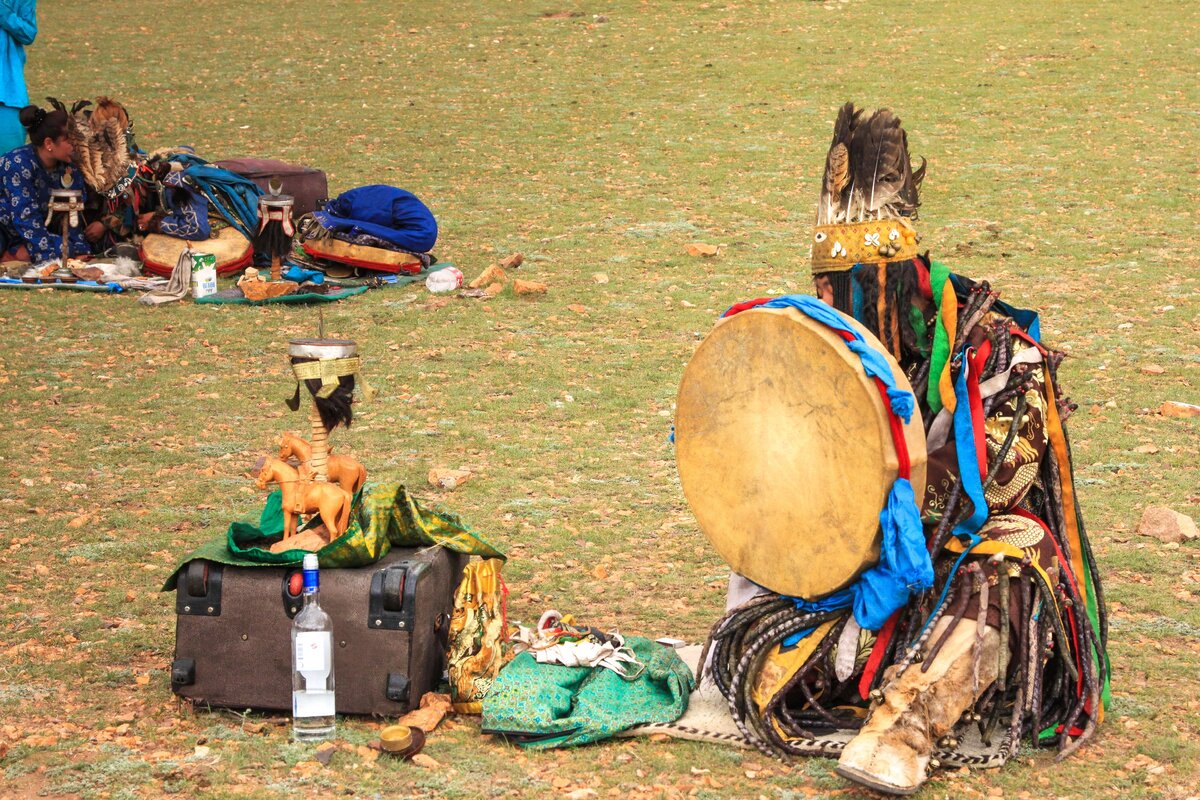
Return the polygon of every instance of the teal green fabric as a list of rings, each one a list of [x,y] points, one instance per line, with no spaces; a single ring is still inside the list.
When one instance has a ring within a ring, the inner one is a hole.
[[[602,740],[638,724],[675,721],[686,711],[689,695],[695,684],[691,671],[675,651],[642,637],[626,637],[626,642],[645,669],[631,681],[606,668],[569,667],[553,664],[539,664],[530,652],[520,653],[500,672],[483,702],[482,732],[504,735],[526,748],[539,749],[574,746]],[[637,666],[626,665],[632,674]]]
[[[366,292],[368,286],[359,286],[342,289],[325,294],[313,293],[300,293],[268,298],[261,300],[252,300],[242,295],[239,290],[229,290],[234,293],[221,292],[196,299],[197,304],[238,304],[253,305],[276,304],[290,304],[314,302],[331,302]]]

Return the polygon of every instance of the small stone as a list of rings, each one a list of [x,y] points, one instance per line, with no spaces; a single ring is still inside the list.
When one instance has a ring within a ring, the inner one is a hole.
[[[481,288],[497,282],[501,284],[507,283],[509,279],[507,274],[504,269],[494,264],[489,266],[477,277],[468,284],[469,288]]]
[[[1200,406],[1174,401],[1165,401],[1159,408],[1160,415],[1168,417],[1200,417]]]
[[[1166,372],[1165,368],[1160,365],[1151,363],[1143,365],[1140,370],[1143,374],[1152,375],[1160,375]]]
[[[529,295],[542,294],[546,293],[548,287],[545,283],[515,279],[512,284],[514,292],[519,295]]]
[[[467,481],[473,474],[470,470],[438,468],[432,468],[428,475],[428,481],[432,487],[443,489],[453,490]]]
[[[1187,541],[1200,537],[1200,531],[1192,519],[1169,508],[1158,506],[1149,506],[1145,510],[1136,530],[1137,534],[1154,538],[1167,543],[1177,543]]]
[[[595,283],[600,284],[606,284],[609,282],[609,278],[607,274],[602,272],[592,273],[592,279]]]
[[[711,257],[718,255],[721,251],[721,246],[704,243],[690,243],[685,246],[686,251],[690,256]]]

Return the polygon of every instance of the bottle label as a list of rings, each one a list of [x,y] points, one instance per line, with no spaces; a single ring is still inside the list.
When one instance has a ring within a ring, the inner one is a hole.
[[[300,632],[295,635],[295,670],[302,673],[307,681],[315,679],[322,679],[327,676],[331,668],[331,633],[322,631],[315,632]]]
[[[319,590],[319,570],[315,569],[311,570],[303,570],[303,590],[306,595]]]
[[[301,718],[312,717],[330,717],[334,715],[336,708],[334,691],[294,691],[293,696],[293,716]]]

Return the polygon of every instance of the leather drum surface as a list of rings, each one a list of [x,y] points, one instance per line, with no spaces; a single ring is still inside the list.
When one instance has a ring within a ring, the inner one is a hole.
[[[684,372],[677,398],[675,444],[681,486],[704,534],[734,571],[779,594],[815,599],[845,587],[879,558],[879,515],[899,469],[884,400],[856,357],[835,332],[794,309],[750,309],[720,321],[698,348]],[[923,496],[926,458],[924,433],[919,412],[904,429],[917,499]],[[902,371],[874,336],[855,321],[844,317],[873,348],[886,355],[900,389],[911,389]]]
[[[196,253],[209,253],[215,255],[217,273],[224,275],[249,265],[253,254],[251,242],[234,227],[225,227],[220,229],[216,237],[195,241],[189,241],[159,233],[148,234],[142,242],[141,254],[146,270],[161,275],[170,275],[181,253],[188,247]]]

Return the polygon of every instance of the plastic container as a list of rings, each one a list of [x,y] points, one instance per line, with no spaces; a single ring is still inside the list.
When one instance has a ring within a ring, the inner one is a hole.
[[[446,267],[428,275],[425,283],[428,290],[434,293],[442,293],[454,291],[463,285],[463,273],[455,267]]]
[[[204,253],[192,253],[192,278],[191,287],[193,298],[198,299],[215,294],[217,290],[217,283],[216,260],[215,255]]]

